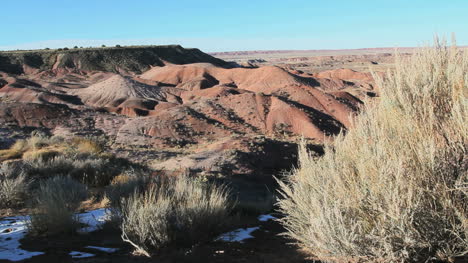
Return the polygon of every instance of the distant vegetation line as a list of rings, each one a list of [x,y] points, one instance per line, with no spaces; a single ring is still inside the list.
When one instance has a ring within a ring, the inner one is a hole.
[[[65,51],[88,50],[101,50],[106,49],[110,50],[115,49],[122,49],[143,48],[166,47],[178,47],[182,48],[182,46],[177,44],[159,45],[130,45],[126,46],[118,45],[118,44],[114,46],[109,46],[103,45],[99,47],[86,47],[80,46],[57,48],[51,48],[27,49],[5,50],[0,50],[0,53],[7,53],[30,52],[39,52],[41,51],[46,52]],[[195,48],[184,48],[187,49],[197,49]]]

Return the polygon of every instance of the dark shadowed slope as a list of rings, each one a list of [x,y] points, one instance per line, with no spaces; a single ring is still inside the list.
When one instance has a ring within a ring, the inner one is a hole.
[[[140,73],[147,70],[152,66],[161,66],[167,63],[176,64],[185,64],[190,63],[205,62],[220,66],[226,66],[229,64],[224,61],[213,57],[196,49],[188,49],[184,48],[179,45],[169,45],[167,46],[153,46],[110,48],[81,48],[66,50],[48,50],[18,51],[0,52],[0,71],[16,74],[29,73],[46,70],[75,70],[90,71],[125,72]]]

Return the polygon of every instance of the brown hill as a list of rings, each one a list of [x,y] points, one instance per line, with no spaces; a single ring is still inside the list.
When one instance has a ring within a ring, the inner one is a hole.
[[[204,63],[202,64],[176,65],[171,65],[163,67],[155,67],[142,74],[140,78],[147,79],[178,86],[195,80],[200,83],[204,79],[205,86],[189,86],[196,89],[207,88],[206,83],[211,83],[212,86],[217,85],[228,85],[236,87],[240,89],[248,90],[256,92],[272,92],[272,88],[275,89],[289,85],[299,85],[310,80],[298,77],[278,67],[272,66],[257,68],[239,68],[227,69],[214,66],[214,65]]]

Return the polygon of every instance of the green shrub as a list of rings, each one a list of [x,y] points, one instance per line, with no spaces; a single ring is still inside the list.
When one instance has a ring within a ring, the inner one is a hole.
[[[32,235],[44,235],[67,234],[73,233],[79,225],[75,211],[83,200],[87,197],[87,190],[86,186],[68,177],[53,177],[40,183],[39,189],[35,195],[33,202],[36,211],[32,214],[28,223],[29,231]]]
[[[302,144],[300,151],[300,165],[281,185],[283,198],[279,203],[281,210],[287,216],[281,221],[288,231],[287,235],[324,261],[357,260],[373,260],[383,262],[426,261],[438,260],[449,261],[468,252],[468,171],[467,149],[468,137],[467,101],[468,75],[468,53],[437,42],[435,47],[422,49],[417,52],[407,61],[398,60],[394,71],[388,73],[384,79],[375,76],[382,95],[377,101],[368,102],[362,114],[356,119],[354,127],[345,136],[341,135],[336,138],[333,146],[327,145],[323,158],[313,158]]]
[[[221,230],[229,221],[229,213],[231,209],[228,199],[228,193],[224,187],[197,181],[185,176],[178,177],[159,177],[154,179],[147,190],[141,193],[135,192],[129,197],[122,200],[122,221],[121,226],[123,240],[131,244],[136,248],[136,252],[149,256],[153,250],[175,244],[179,246],[190,246],[207,238],[211,238]]]

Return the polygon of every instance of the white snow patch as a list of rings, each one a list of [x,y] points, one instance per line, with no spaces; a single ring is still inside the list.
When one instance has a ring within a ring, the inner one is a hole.
[[[259,229],[261,227],[254,227],[250,228],[242,228],[223,234],[216,239],[217,241],[234,242],[241,242],[241,243],[246,239],[252,238],[254,237],[250,234],[253,232]]]
[[[68,254],[74,258],[87,258],[95,256],[94,254],[82,252],[76,251],[72,251]]]
[[[110,219],[110,214],[108,210],[104,208],[94,210],[87,212],[79,214],[78,215],[79,221],[82,223],[88,225],[78,230],[78,232],[83,233],[87,233],[95,231],[99,229],[103,223],[104,223]]]
[[[17,217],[11,217],[0,219],[0,259],[3,259],[13,261],[18,261],[44,254],[44,252],[32,252],[20,249],[20,240],[27,234],[27,221],[30,219],[29,216],[21,216]],[[83,213],[77,214],[80,222],[88,226],[79,229],[79,232],[84,233],[92,232],[98,230],[104,222],[106,222],[110,217],[109,212],[105,209],[99,209]],[[88,257],[93,254],[77,252],[74,252],[86,255],[88,255],[83,257]]]
[[[22,216],[18,217],[11,217],[5,218],[0,220],[0,259],[3,259],[13,261],[18,261],[33,257],[38,255],[45,254],[42,252],[32,252],[20,249],[20,240],[24,237],[27,232],[27,222],[30,218],[27,216]]]
[[[109,248],[94,246],[86,246],[85,248],[98,250],[104,252],[109,253],[113,253],[119,250],[118,248]]]
[[[266,214],[264,215],[260,215],[258,218],[259,221],[264,222],[271,220],[278,219],[270,214]]]

